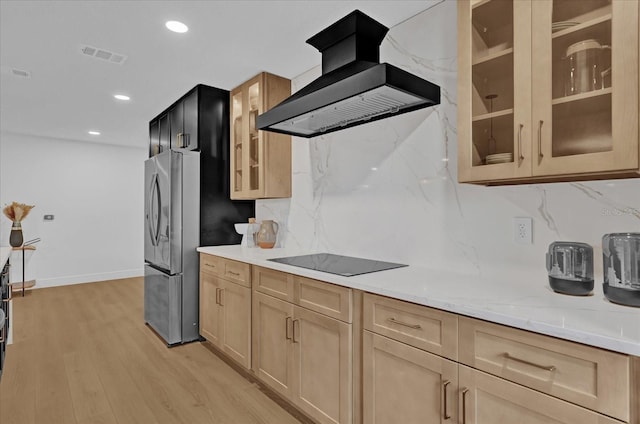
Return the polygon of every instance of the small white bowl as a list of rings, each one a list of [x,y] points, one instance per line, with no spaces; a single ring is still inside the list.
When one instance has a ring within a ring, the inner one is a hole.
[[[234,225],[237,233],[243,235],[247,234],[247,231],[249,227],[251,224],[247,223],[235,223]]]

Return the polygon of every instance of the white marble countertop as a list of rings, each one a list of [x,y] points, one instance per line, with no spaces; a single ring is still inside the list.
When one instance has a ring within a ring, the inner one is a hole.
[[[312,253],[278,249],[245,248],[236,245],[228,246],[199,247],[198,251],[340,285],[395,298],[468,316],[627,354],[640,356],[640,308],[627,307],[610,303],[597,287],[593,296],[570,296],[553,293],[546,280],[536,284],[513,281],[484,280],[478,276],[412,266],[350,277],[346,277],[272,262],[266,259]]]
[[[0,246],[0,269],[5,264],[7,260],[10,256],[12,251],[12,247],[8,246]]]

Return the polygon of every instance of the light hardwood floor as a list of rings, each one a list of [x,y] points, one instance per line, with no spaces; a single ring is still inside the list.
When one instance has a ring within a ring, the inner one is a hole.
[[[143,285],[141,277],[103,282],[33,290],[24,298],[13,296],[13,344],[8,347],[6,366],[0,385],[0,424],[136,424],[204,424],[208,423],[251,424],[255,423],[298,424],[297,420],[264,394],[257,385],[245,379],[199,342],[192,343],[170,349],[143,323]]]

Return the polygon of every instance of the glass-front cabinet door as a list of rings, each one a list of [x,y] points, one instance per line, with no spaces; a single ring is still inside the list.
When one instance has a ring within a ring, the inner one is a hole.
[[[532,2],[532,78],[533,102],[532,119],[534,126],[533,153],[533,175],[551,175],[638,169],[638,0],[537,0]]]
[[[232,171],[231,175],[232,181],[232,198],[260,198],[263,194],[263,154],[262,144],[263,132],[258,130],[256,124],[257,117],[262,111],[262,95],[261,91],[262,75],[258,75],[235,89],[231,92],[232,112],[231,122],[232,138]]]
[[[250,79],[232,90],[230,94],[231,104],[231,149],[230,153],[231,169],[231,199],[283,198],[291,196],[291,137],[287,135],[261,131],[257,127],[257,117],[289,96],[291,92],[291,84],[289,80],[278,76],[263,72]]]
[[[258,130],[256,124],[257,116],[262,112],[260,102],[260,85],[258,80],[249,85],[247,90],[248,96],[248,114],[249,118],[248,137],[248,153],[247,157],[248,161],[249,177],[249,191],[260,190],[262,177],[261,174],[263,161],[261,155],[262,149],[259,148],[262,141],[262,132]]]
[[[243,114],[243,91],[231,92],[231,153],[230,157],[231,181],[231,188],[233,193],[242,191],[243,187],[244,168],[243,163],[243,122],[242,118]]]
[[[530,84],[531,72],[530,42],[531,36],[531,3],[527,1],[499,0],[477,0],[458,2],[459,23],[458,56],[459,100],[459,178],[460,182],[510,179],[527,176],[531,174],[530,150],[531,88]]]

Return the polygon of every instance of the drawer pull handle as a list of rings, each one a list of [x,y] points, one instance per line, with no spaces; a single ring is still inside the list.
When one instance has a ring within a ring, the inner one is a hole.
[[[466,388],[465,387],[462,391],[462,424],[466,424],[466,396],[469,390]]]
[[[227,271],[228,274],[238,277],[240,277],[240,273],[235,272],[231,271]]]
[[[507,359],[508,359],[525,364],[541,369],[551,372],[555,371],[556,367],[552,365],[551,366],[547,366],[541,365],[525,360],[512,356],[507,352],[506,352],[502,355]]]
[[[443,409],[444,415],[443,417],[445,421],[446,420],[450,419],[451,417],[448,413],[448,407],[447,390],[447,386],[451,383],[449,382],[451,381],[447,380],[443,382],[443,395],[444,405]]]
[[[392,323],[400,325],[414,329],[421,329],[421,326],[418,324],[411,324],[403,322],[398,320],[393,317],[391,317],[386,320]]]
[[[292,322],[292,318],[290,317],[286,317],[285,322],[285,337],[287,340],[291,340],[290,329],[290,323]]]
[[[216,266],[215,264],[205,263],[205,266],[212,267],[210,268],[215,268]]]

